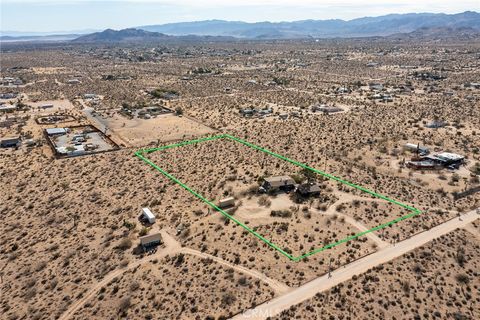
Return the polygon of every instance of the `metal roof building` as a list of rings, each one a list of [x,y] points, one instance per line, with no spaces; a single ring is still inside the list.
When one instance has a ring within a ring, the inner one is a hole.
[[[48,136],[49,135],[60,135],[67,134],[67,130],[64,128],[47,128],[45,130]]]

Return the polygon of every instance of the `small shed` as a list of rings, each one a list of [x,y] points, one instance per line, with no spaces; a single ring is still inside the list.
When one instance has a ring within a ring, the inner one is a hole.
[[[250,116],[252,116],[256,111],[256,110],[249,108],[245,108],[247,109],[242,109],[240,110],[240,114],[245,117]]]
[[[5,148],[17,147],[20,145],[21,141],[20,137],[8,137],[6,138],[2,138],[0,141],[0,147]]]
[[[146,251],[152,248],[161,244],[162,243],[161,234],[159,233],[154,233],[156,234],[147,235],[140,237],[140,244],[142,247],[144,251]]]
[[[421,146],[418,144],[407,143],[403,146],[404,150],[407,150],[411,152],[417,152],[421,154],[427,154],[429,153],[429,149],[423,146]]]
[[[97,98],[97,95],[92,93],[87,93],[85,94],[84,95],[84,99],[93,99]]]
[[[441,128],[446,126],[446,122],[445,122],[441,120],[434,120],[424,125],[428,128]]]
[[[155,223],[156,219],[154,214],[151,212],[149,208],[142,208],[142,216],[147,222],[151,224]]]
[[[235,201],[234,197],[230,197],[219,200],[219,204],[218,207],[222,209],[232,207],[235,205]]]
[[[0,105],[0,112],[5,113],[10,113],[16,111],[16,105],[11,105],[4,104]]]

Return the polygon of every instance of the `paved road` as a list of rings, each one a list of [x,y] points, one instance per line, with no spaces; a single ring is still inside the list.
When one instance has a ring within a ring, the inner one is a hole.
[[[461,216],[461,221],[458,217],[453,219],[403,241],[399,242],[394,246],[390,245],[380,250],[375,253],[353,262],[344,268],[337,269],[332,273],[330,278],[326,275],[315,279],[285,294],[275,298],[267,302],[234,317],[235,320],[242,319],[254,320],[259,319],[264,319],[276,315],[285,310],[310,298],[314,297],[316,293],[327,290],[338,284],[350,279],[354,276],[365,272],[369,269],[394,259],[429,242],[458,228],[463,228],[480,217],[475,210]]]

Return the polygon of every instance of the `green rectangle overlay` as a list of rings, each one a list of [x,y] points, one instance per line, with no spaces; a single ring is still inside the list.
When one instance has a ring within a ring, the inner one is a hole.
[[[420,210],[355,184],[319,170],[311,167],[268,150],[228,134],[219,135],[181,142],[156,148],[143,149],[135,152],[136,156],[157,170],[165,176],[176,183],[211,207],[249,232],[272,248],[276,250],[289,259],[296,262],[308,257],[346,242],[360,237],[368,233],[382,229],[422,213]],[[219,139],[228,139],[265,153],[293,164],[297,166],[313,172],[329,179],[334,180],[369,194],[373,196],[387,201],[410,211],[411,213],[370,229],[345,238],[336,242],[329,244],[299,256],[294,256],[285,251],[249,227],[245,224],[223,210],[200,194],[195,191],[174,176],[151,161],[146,155],[150,153],[169,149]]]

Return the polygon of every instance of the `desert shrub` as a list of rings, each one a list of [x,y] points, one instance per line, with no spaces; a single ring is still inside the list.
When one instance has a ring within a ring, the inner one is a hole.
[[[131,297],[129,296],[121,299],[118,306],[119,313],[126,313],[126,311],[130,308],[131,304]]]
[[[132,245],[132,240],[130,238],[126,237],[127,238],[123,238],[117,246],[117,249],[123,250],[124,251],[130,249]]]
[[[455,278],[459,284],[466,285],[468,284],[470,280],[468,276],[466,274],[460,273],[462,274],[457,274],[455,277]]]
[[[144,227],[140,230],[139,235],[142,236],[143,236],[147,235],[150,229],[146,227]]]
[[[248,281],[246,277],[245,276],[241,276],[243,277],[240,277],[238,281],[239,285],[243,286],[247,286],[248,285]]]
[[[234,294],[230,292],[227,292],[223,294],[221,300],[221,305],[224,306],[229,306],[233,304],[236,300],[236,298]]]
[[[289,210],[272,210],[270,214],[270,216],[274,217],[289,218],[292,216],[292,212]]]
[[[129,230],[131,230],[135,229],[136,225],[136,223],[134,222],[132,222],[125,220],[124,219],[123,226]]]
[[[458,248],[457,251],[455,258],[458,264],[462,267],[463,267],[466,261],[467,261],[465,255],[465,250],[462,248]]]
[[[178,267],[183,264],[183,263],[185,259],[184,254],[181,253],[175,256],[175,261],[174,263],[175,267]]]

